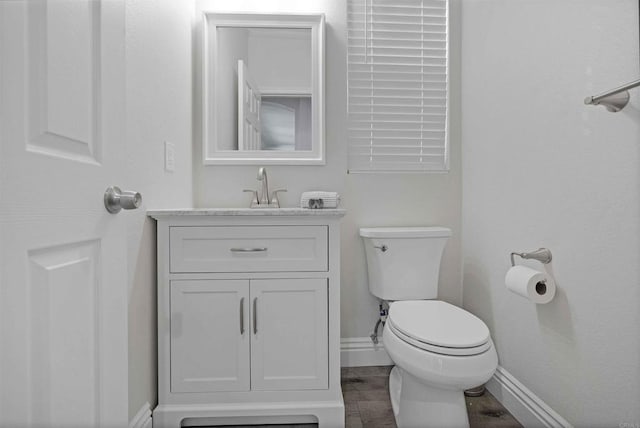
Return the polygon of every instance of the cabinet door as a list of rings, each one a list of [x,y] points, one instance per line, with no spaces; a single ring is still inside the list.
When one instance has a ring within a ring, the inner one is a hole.
[[[273,279],[271,280],[252,280],[250,286],[252,310],[251,369],[251,390],[279,390],[328,389],[328,324],[327,279]]]
[[[250,385],[249,372],[249,280],[181,280],[171,282],[171,392],[182,392],[247,391]]]

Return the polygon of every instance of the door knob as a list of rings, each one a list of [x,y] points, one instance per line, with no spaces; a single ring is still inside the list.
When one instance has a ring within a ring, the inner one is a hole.
[[[121,189],[115,186],[111,186],[105,191],[104,198],[104,204],[107,211],[113,214],[117,213],[122,209],[130,210],[138,208],[142,202],[142,197],[140,193],[132,191],[121,191]]]

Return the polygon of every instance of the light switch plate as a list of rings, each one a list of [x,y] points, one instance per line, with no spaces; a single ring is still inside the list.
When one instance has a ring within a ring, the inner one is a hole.
[[[169,172],[174,172],[175,170],[175,148],[174,144],[167,141],[165,143],[165,170]]]

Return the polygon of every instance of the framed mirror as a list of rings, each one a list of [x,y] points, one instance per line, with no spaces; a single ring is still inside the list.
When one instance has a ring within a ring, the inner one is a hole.
[[[292,164],[325,164],[324,124],[324,18],[322,14],[300,15],[225,13],[204,12],[203,44],[202,128],[204,164]]]

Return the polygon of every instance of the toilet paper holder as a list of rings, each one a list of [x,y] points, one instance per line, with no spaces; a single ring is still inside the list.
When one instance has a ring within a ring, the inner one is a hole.
[[[514,256],[518,256],[524,259],[532,259],[537,260],[544,264],[549,264],[552,260],[552,254],[550,250],[546,248],[538,248],[540,249],[530,252],[511,252],[510,257],[512,267],[515,266]]]

